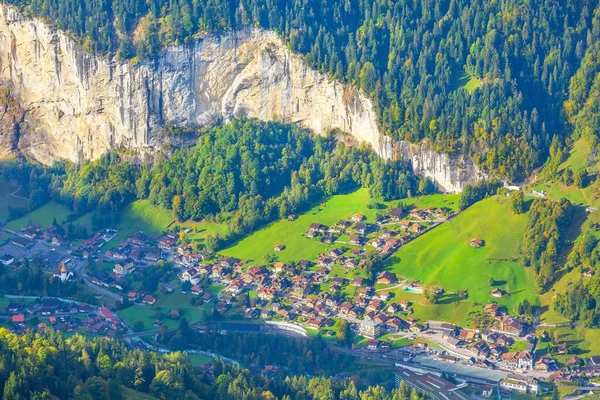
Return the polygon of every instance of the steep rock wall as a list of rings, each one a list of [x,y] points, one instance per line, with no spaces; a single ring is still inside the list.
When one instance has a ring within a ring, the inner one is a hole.
[[[441,190],[454,193],[462,191],[462,188],[467,184],[473,184],[479,180],[486,178],[485,174],[479,170],[471,158],[452,158],[444,154],[438,153],[432,150],[429,142],[425,141],[418,144],[414,144],[404,141],[395,142],[391,147],[391,151],[395,157],[410,161],[414,172],[418,175],[427,177],[435,181]]]
[[[10,151],[18,146],[18,150],[46,164],[58,159],[68,159],[75,162],[97,158],[113,148],[126,148],[142,155],[161,147],[165,142],[164,125],[203,126],[241,116],[299,124],[318,133],[325,133],[335,129],[351,134],[355,142],[367,142],[384,158],[399,157],[411,160],[416,173],[432,177],[443,189],[459,192],[464,184],[478,179],[478,172],[471,162],[467,168],[456,168],[462,163],[431,151],[426,147],[393,142],[378,131],[373,103],[356,89],[342,84],[309,68],[300,56],[291,52],[273,32],[257,29],[251,29],[204,37],[189,45],[168,48],[158,60],[136,65],[120,62],[84,52],[72,38],[37,19],[24,17],[16,7],[0,4],[0,81],[10,87],[11,92],[22,108],[21,119],[9,135],[0,125],[0,153]]]
[[[203,125],[243,115],[262,119],[298,123],[319,133],[339,129],[379,149],[379,135],[372,103],[356,89],[345,86],[307,67],[300,56],[289,51],[274,32],[252,29],[203,38],[188,46],[170,47],[157,61],[138,65],[122,63],[86,53],[69,37],[38,20],[25,18],[12,6],[0,5],[0,79],[11,84],[15,95],[25,111],[25,126],[20,141],[21,150],[46,163],[62,157],[76,162],[95,158],[117,146],[140,151],[160,144],[164,124],[185,125]]]

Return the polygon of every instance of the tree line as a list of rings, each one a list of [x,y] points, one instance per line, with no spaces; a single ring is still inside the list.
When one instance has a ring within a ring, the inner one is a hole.
[[[409,197],[418,192],[429,193],[433,189],[430,181],[419,182],[406,162],[383,160],[367,147],[346,146],[336,140],[335,136],[316,136],[296,126],[255,120],[238,119],[223,126],[200,130],[196,146],[174,150],[171,156],[156,159],[152,164],[134,165],[115,153],[108,154],[93,162],[86,162],[80,167],[64,161],[48,167],[17,162],[4,166],[4,176],[8,179],[21,180],[28,175],[29,193],[39,193],[40,202],[52,199],[65,205],[73,211],[72,219],[91,211],[93,229],[116,224],[119,210],[132,200],[147,199],[154,205],[173,210],[174,218],[181,220],[219,219],[229,221],[229,235],[222,237],[209,237],[205,243],[213,250],[253,230],[264,223],[306,210],[328,196],[352,191],[362,187],[368,188],[373,201],[389,200]]]
[[[27,399],[46,400],[53,398],[70,398],[78,400],[118,400],[126,398],[124,388],[128,388],[164,399],[214,399],[219,400],[274,399],[343,399],[347,400],[376,399],[396,400],[423,399],[425,395],[409,388],[404,384],[391,391],[379,386],[360,389],[352,382],[321,377],[290,376],[286,377],[270,376],[238,366],[225,364],[217,358],[212,375],[193,366],[187,353],[177,352],[162,355],[137,349],[131,350],[123,342],[106,338],[90,338],[78,335],[67,340],[60,333],[48,328],[42,332],[27,331],[25,335],[17,335],[0,327],[0,389],[6,399],[23,400]],[[287,357],[294,358],[295,353],[289,353]]]

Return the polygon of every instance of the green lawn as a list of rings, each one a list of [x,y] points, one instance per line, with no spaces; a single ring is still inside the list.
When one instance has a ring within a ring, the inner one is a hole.
[[[123,398],[126,400],[158,400],[158,398],[150,394],[137,391],[133,389],[125,387],[126,386],[121,386],[122,390]]]
[[[174,219],[171,211],[153,205],[146,200],[139,200],[125,206],[119,213],[118,226],[119,230],[117,234],[108,244],[107,248],[112,248],[118,245],[124,239],[138,231],[142,231],[150,236],[158,235],[167,228],[167,227]]]
[[[199,354],[188,354],[189,357],[192,364],[192,365],[197,366],[203,364],[212,364],[214,360],[212,357],[207,356]]]
[[[173,309],[182,310],[181,317],[186,317],[190,324],[198,322],[202,320],[206,311],[205,309],[191,306],[188,297],[184,299],[180,296],[193,296],[190,294],[184,295],[180,293],[175,293],[168,295],[161,295],[157,300],[156,304],[152,306],[139,305],[137,304],[120,311],[117,314],[132,328],[137,321],[143,321],[145,330],[157,329],[153,326],[155,319],[161,319],[164,324],[170,328],[178,327],[179,323],[179,319],[176,320],[167,318],[169,311]],[[164,315],[158,316],[159,312]]]
[[[470,93],[482,86],[482,80],[476,77],[474,77],[465,72],[463,68],[454,68],[452,76],[452,83],[451,81],[452,91],[462,87]]]
[[[414,302],[415,316],[421,319],[441,319],[461,324],[466,324],[468,311],[481,310],[482,306],[490,302],[495,301],[512,311],[516,304],[526,298],[534,304],[540,304],[539,299],[533,290],[533,271],[522,267],[519,261],[518,249],[527,221],[527,215],[514,215],[506,198],[495,196],[475,204],[450,222],[443,224],[408,244],[392,256],[386,267],[400,276],[419,280],[425,284],[440,286],[449,292],[455,292],[461,289],[468,289],[469,296],[467,300],[459,301],[457,297],[451,294],[444,297],[441,305],[432,305],[425,302],[421,296],[396,290],[397,298],[406,298]],[[497,283],[497,287],[506,291],[511,295],[498,299],[490,297],[492,287],[488,284],[491,276]],[[478,236],[486,242],[483,248],[471,248],[468,241]]]
[[[367,209],[370,199],[367,189],[360,189],[349,194],[333,196],[322,204],[301,215],[295,221],[289,221],[285,219],[277,221],[250,235],[231,247],[220,252],[225,255],[262,263],[266,254],[274,254],[278,260],[286,262],[304,259],[314,259],[320,254],[337,245],[327,245],[320,242],[317,238],[311,239],[305,237],[305,233],[311,223],[318,223],[329,226],[356,213],[360,213],[366,216],[366,221],[374,224],[376,214],[384,210]],[[437,195],[423,196],[400,200],[407,205],[415,205],[421,207],[435,206],[456,209],[458,203],[459,195]],[[281,252],[274,252],[273,247],[278,244],[282,244],[287,247]],[[386,203],[385,207],[392,207],[398,204],[398,200]]]
[[[193,241],[197,241],[202,244],[207,235],[211,235],[215,236],[220,234],[221,235],[225,235],[229,230],[227,223],[221,223],[205,221],[196,222],[192,220],[181,223],[175,224],[180,226],[185,229],[191,229],[191,231],[185,236]]]
[[[18,219],[9,222],[6,226],[7,229],[18,230],[28,226],[29,225],[34,222],[39,224],[43,227],[47,227],[51,225],[55,217],[58,223],[63,223],[70,212],[67,208],[55,202],[52,201],[37,209]]]
[[[436,194],[432,195],[415,197],[410,198],[401,200],[404,205],[408,206],[412,205],[418,208],[426,208],[432,206],[439,208],[445,207],[450,209],[454,211],[458,211],[458,203],[460,199],[461,194]]]

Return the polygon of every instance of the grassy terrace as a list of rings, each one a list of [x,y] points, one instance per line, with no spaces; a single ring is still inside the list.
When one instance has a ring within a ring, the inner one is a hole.
[[[281,261],[287,262],[304,259],[312,260],[331,247],[340,246],[335,244],[329,245],[321,243],[316,239],[305,238],[305,233],[311,223],[318,223],[329,226],[356,213],[360,213],[366,216],[366,222],[374,223],[376,214],[384,210],[369,209],[367,206],[370,200],[367,189],[361,189],[352,193],[343,195],[336,195],[320,205],[301,215],[295,221],[279,220],[250,235],[231,247],[222,251],[223,255],[231,256],[256,262],[263,262],[265,255],[274,254]],[[455,209],[460,195],[432,195],[401,200],[406,205],[414,205],[418,207],[426,207],[432,205],[436,207],[446,207]],[[273,247],[278,244],[286,245],[286,249],[280,252],[274,252]],[[394,207],[398,202],[386,203],[386,207]]]
[[[525,228],[527,215],[514,215],[506,198],[495,196],[476,204],[449,222],[438,227],[404,246],[390,258],[386,268],[403,277],[418,280],[427,285],[442,286],[447,292],[456,292],[461,289],[468,289],[469,297],[465,301],[450,293],[443,298],[441,304],[433,305],[427,303],[420,295],[407,293],[395,288],[396,299],[405,299],[414,303],[415,316],[421,319],[441,319],[468,326],[468,313],[472,310],[480,310],[483,305],[495,300],[512,311],[516,304],[526,298],[534,304],[540,304],[539,297],[533,292],[533,271],[523,268],[518,260],[518,248]],[[489,284],[490,277],[494,278],[497,286],[511,294],[500,299],[492,298],[490,293],[493,288]],[[468,243],[474,236],[485,240],[485,246],[481,248],[471,248]]]

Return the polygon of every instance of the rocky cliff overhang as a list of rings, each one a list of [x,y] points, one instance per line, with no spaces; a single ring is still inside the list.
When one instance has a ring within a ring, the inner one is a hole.
[[[77,163],[87,159],[95,159],[115,148],[133,150],[139,154],[150,153],[165,144],[165,125],[186,126],[204,126],[242,116],[298,124],[320,134],[338,130],[350,134],[356,142],[368,142],[381,157],[388,158],[396,156],[412,160],[416,172],[434,178],[440,186],[450,191],[459,191],[464,184],[478,179],[477,170],[474,166],[463,173],[453,171],[457,164],[447,157],[427,150],[407,151],[402,143],[396,144],[380,133],[372,102],[357,89],[339,82],[308,67],[301,56],[290,51],[274,32],[252,28],[203,37],[188,45],[168,47],[157,60],[133,65],[86,52],[71,37],[35,18],[27,18],[15,7],[0,3],[0,80],[9,87],[23,110],[24,116],[19,128],[18,146],[20,151],[48,164],[58,159],[67,159]]]

